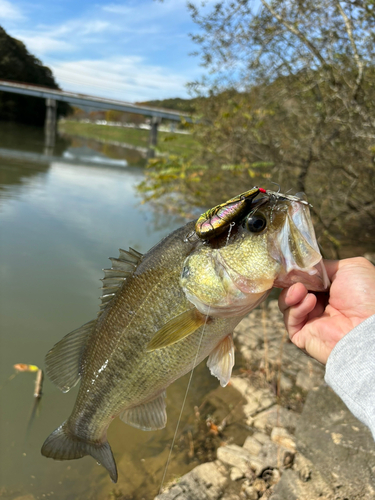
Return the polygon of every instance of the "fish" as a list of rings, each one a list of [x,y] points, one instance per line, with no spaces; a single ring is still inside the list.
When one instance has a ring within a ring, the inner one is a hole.
[[[197,220],[190,222],[171,233],[143,255],[131,248],[127,251],[120,249],[119,258],[111,258],[112,268],[104,271],[102,304],[97,318],[68,334],[46,354],[46,373],[62,392],[67,392],[80,381],[79,390],[71,416],[45,439],[41,452],[44,456],[59,460],[77,459],[89,455],[106,468],[113,482],[117,482],[118,474],[114,457],[107,439],[107,429],[115,417],[130,425],[143,430],[156,430],[166,427],[166,388],[208,356],[207,367],[224,388],[229,382],[234,364],[233,330],[244,317],[265,299],[274,287],[286,288],[296,282],[303,282],[310,291],[325,291],[329,283],[317,242],[307,203],[302,196],[276,195],[256,187],[246,197],[246,209],[232,210],[229,219],[216,219],[208,238],[196,233]],[[220,213],[220,207],[233,206],[227,202],[207,211],[201,221],[208,220]],[[242,203],[241,195],[235,199]]]

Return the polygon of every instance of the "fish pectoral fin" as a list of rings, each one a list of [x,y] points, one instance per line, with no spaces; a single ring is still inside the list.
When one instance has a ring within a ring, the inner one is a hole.
[[[45,359],[46,367],[46,372],[51,381],[64,393],[69,391],[72,387],[76,385],[80,378],[80,370],[82,354],[89,336],[95,327],[96,319],[85,324],[79,328],[69,333],[48,352]]]
[[[210,370],[211,374],[218,378],[222,387],[226,386],[231,378],[232,370],[235,361],[234,346],[232,335],[228,335],[224,340],[220,342],[218,346],[212,351],[208,358],[207,365]]]
[[[151,351],[171,345],[181,340],[194,332],[206,322],[206,316],[200,313],[197,309],[193,308],[169,320],[162,328],[157,331],[155,335],[149,343],[147,347],[147,351]]]
[[[156,398],[149,402],[141,404],[132,408],[126,409],[120,414],[120,419],[127,424],[142,430],[154,430],[163,429],[166,425],[167,419],[165,397],[166,399],[166,391],[164,391]]]

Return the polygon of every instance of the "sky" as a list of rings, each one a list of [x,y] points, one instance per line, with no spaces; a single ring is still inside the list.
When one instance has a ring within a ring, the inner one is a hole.
[[[100,96],[132,102],[175,97],[189,98],[185,83],[198,79],[204,70],[199,64],[199,58],[188,55],[197,48],[190,39],[189,33],[196,33],[198,29],[191,19],[184,0],[165,0],[161,2],[153,0],[93,0],[0,0],[0,24],[9,35],[24,42],[28,50],[52,70],[58,84],[64,90]]]

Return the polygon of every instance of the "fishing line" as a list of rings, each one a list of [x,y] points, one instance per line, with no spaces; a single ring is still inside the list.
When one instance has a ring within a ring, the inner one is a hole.
[[[188,392],[190,387],[193,375],[194,369],[196,365],[198,356],[207,322],[209,315],[211,306],[209,304],[205,319],[197,350],[194,361],[192,367],[187,387],[185,393],[177,424],[169,453],[164,471],[159,491],[159,495],[162,493],[162,489],[167,472],[172,454],[179,427],[187,397]],[[236,225],[233,221],[229,227],[228,234],[225,246],[228,245],[232,229]]]
[[[235,222],[231,222],[229,227],[226,243],[225,247],[226,246],[227,246],[229,241],[232,229],[235,225]]]
[[[172,454],[179,427],[187,397],[187,396],[191,383],[198,356],[202,341],[205,329],[209,315],[210,309],[210,305],[208,309],[199,342],[196,354],[191,371],[187,387],[185,393],[182,405],[178,419],[169,454],[167,460],[162,479],[159,491],[159,495],[162,493],[162,489],[167,472]]]

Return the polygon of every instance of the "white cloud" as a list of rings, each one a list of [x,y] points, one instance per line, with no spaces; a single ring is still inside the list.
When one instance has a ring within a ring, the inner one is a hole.
[[[24,15],[21,13],[20,9],[13,4],[7,0],[0,0],[0,20],[7,20],[18,21],[24,19]]]
[[[21,39],[26,46],[28,51],[40,57],[46,54],[51,53],[61,53],[74,51],[75,47],[73,43],[65,40],[59,39],[52,34],[47,33],[39,35],[27,34],[19,34],[16,32],[12,35],[16,38]]]
[[[64,90],[97,95],[130,101],[145,100],[175,96],[188,96],[184,85],[201,73],[196,59],[187,59],[191,44],[186,33],[188,29],[189,15],[186,9],[186,0],[166,0],[162,3],[151,0],[140,2],[136,0],[127,0],[124,5],[113,0],[105,5],[95,4],[86,15],[68,18],[63,22],[52,24],[29,23],[25,26],[12,31],[12,36],[23,41],[29,50],[51,68],[58,82]],[[0,5],[10,0],[0,0]]]
[[[117,29],[109,22],[104,20],[95,19],[82,22],[79,20],[71,20],[54,27],[46,26],[38,26],[34,29],[22,30],[15,30],[12,32],[13,36],[22,40],[30,51],[39,57],[53,53],[60,53],[77,51],[79,47],[90,42],[90,35],[95,37],[104,32],[113,33]],[[4,0],[0,0],[0,8],[1,4]]]
[[[110,23],[106,21],[97,20],[93,20],[88,22],[84,24],[83,25],[81,29],[83,34],[87,34],[98,33],[112,29],[112,27]]]
[[[49,64],[62,88],[68,90],[120,99],[126,101],[139,101],[166,97],[186,95],[185,84],[192,76],[175,73],[169,69],[154,65],[147,64],[143,58],[136,56],[122,57],[118,56],[102,60],[83,60]]]

